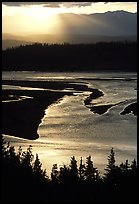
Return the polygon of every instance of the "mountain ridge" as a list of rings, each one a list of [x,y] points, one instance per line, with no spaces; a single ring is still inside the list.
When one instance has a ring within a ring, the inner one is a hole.
[[[93,43],[105,41],[107,42],[114,41],[137,41],[137,13],[133,13],[125,11],[119,10],[121,11],[115,11],[113,12],[109,11],[104,13],[86,14],[72,14],[70,13],[58,14],[58,18],[63,26],[58,29],[56,34],[52,33],[32,33],[34,34],[24,32],[20,34],[12,35],[9,33],[5,34],[4,32],[2,35],[2,40],[10,40],[8,45],[8,41],[3,41],[2,44],[3,49],[6,49],[10,45],[13,46],[18,43],[13,42],[15,41],[26,41],[25,45],[30,42],[51,43]],[[54,32],[55,31],[56,27],[53,27]]]

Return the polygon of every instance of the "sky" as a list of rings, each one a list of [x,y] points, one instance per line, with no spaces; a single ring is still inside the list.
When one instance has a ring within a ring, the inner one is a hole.
[[[36,34],[39,30],[39,33],[52,33],[54,28],[56,29],[61,28],[60,24],[61,22],[57,14],[63,13],[84,14],[103,13],[109,11],[113,11],[122,10],[134,13],[137,12],[137,2],[3,2],[2,5],[2,33],[6,33],[17,34],[26,32],[27,33],[31,32]]]

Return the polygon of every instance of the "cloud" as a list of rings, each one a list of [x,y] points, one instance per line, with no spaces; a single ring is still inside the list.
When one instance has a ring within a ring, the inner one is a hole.
[[[53,7],[57,8],[55,7],[60,7],[60,5],[62,5],[68,8],[77,6],[78,7],[87,6],[91,6],[92,4],[93,3],[99,3],[97,2],[1,2],[5,5],[8,6],[21,6],[25,5],[23,6],[34,5],[43,5],[45,7],[50,7],[55,8]]]
[[[43,4],[44,7],[55,8],[59,8],[60,6],[60,4],[64,3],[62,2],[46,2],[48,3],[45,2],[44,6]]]
[[[26,6],[27,5],[35,5],[46,4],[46,2],[3,2],[1,3],[7,6],[18,6],[16,7],[24,5]]]
[[[2,2],[3,5],[10,6],[20,6],[21,4],[21,2]]]
[[[78,6],[76,7],[88,6],[92,6],[90,5],[94,2],[61,2],[63,5],[64,6],[68,8]]]

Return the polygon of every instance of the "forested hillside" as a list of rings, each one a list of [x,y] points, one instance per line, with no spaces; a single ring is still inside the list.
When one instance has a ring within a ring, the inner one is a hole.
[[[29,70],[42,71],[91,71],[107,70],[124,71],[136,71],[137,67],[137,42],[112,42],[108,43],[104,42],[93,44],[66,44],[68,43],[60,44],[45,44],[37,43],[29,45],[20,45],[22,46],[12,48],[2,51],[2,70],[15,70],[20,71],[24,70],[31,71]]]

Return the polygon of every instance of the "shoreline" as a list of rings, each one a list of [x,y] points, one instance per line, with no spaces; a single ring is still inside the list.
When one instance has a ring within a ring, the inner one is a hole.
[[[105,114],[107,112],[112,108],[110,107],[113,107],[125,102],[126,101],[122,101],[114,104],[98,105],[92,105],[91,103],[87,105],[91,105],[87,108],[89,108],[91,112],[101,115]],[[122,115],[123,115],[131,113],[135,115],[136,117],[137,115],[137,102],[135,102],[131,103],[132,104],[126,106],[122,112],[119,113]],[[91,102],[91,99],[90,100]]]
[[[127,100],[119,102],[114,104],[94,105],[91,103],[93,99],[96,99],[100,97],[104,96],[104,93],[98,89],[92,89],[93,91],[90,95],[90,96],[85,99],[84,102],[85,106],[90,109],[91,112],[101,115],[109,111],[110,108],[118,105],[126,101]],[[131,113],[135,115],[136,117],[137,115],[137,102],[135,102],[131,103],[132,104],[126,106],[122,112],[119,113],[122,115],[123,115]]]
[[[92,89],[92,92],[89,97],[87,97],[84,101],[84,103],[87,108],[88,105],[92,105],[91,104],[92,99],[96,99],[102,96],[104,96],[104,93],[98,89]]]
[[[37,131],[40,123],[45,114],[45,110],[51,105],[57,101],[61,99],[66,95],[74,95],[74,93],[79,93],[87,91],[92,93],[83,101],[86,108],[89,108],[91,112],[98,114],[103,114],[109,110],[113,106],[118,105],[123,102],[121,102],[114,104],[98,105],[94,105],[91,103],[93,99],[96,99],[105,95],[101,90],[92,88],[88,86],[88,83],[84,83],[73,81],[74,80],[68,81],[37,81],[4,80],[3,83],[5,84],[19,86],[26,88],[27,87],[34,87],[38,90],[14,89],[6,89],[2,90],[2,98],[10,101],[2,101],[2,112],[3,116],[2,123],[2,134],[14,135],[16,137],[32,140],[39,138]],[[137,115],[137,111],[136,102],[124,108],[125,109],[119,114],[123,115],[131,112],[135,115]],[[44,90],[39,90],[41,87]],[[11,101],[8,99],[13,99]]]
[[[122,112],[119,114],[123,115],[131,113],[135,115],[136,117],[137,115],[137,102],[133,102],[135,103],[131,103],[131,104],[126,106]]]
[[[2,125],[2,133],[4,134],[13,135],[16,137],[20,137],[26,139],[34,140],[40,137],[39,136],[37,132],[40,123],[45,114],[45,109],[46,109],[51,105],[62,98],[66,95],[74,95],[74,92],[92,91],[92,88],[89,88],[86,84],[79,82],[76,83],[75,81],[70,82],[60,81],[18,81],[4,80],[3,83],[18,86],[18,85],[23,86],[39,88],[44,88],[44,90],[26,90],[18,89],[20,90],[12,89],[4,89],[2,92],[2,97],[4,100],[11,99],[19,99],[17,100],[10,101],[4,102],[3,100],[2,107],[2,112],[3,116]],[[23,99],[25,100],[19,100],[22,96],[27,97]]]
[[[37,132],[39,124],[41,123],[41,119],[42,119],[45,113],[45,109],[50,105],[55,102],[59,99],[63,97],[65,94],[60,92],[46,92],[42,97],[42,94],[37,91],[37,93],[33,95],[39,95],[35,98],[27,98],[23,100],[4,103],[2,105],[2,112],[3,116],[2,125],[2,132],[3,134],[14,135],[15,137],[19,137],[32,140],[37,139],[39,136]],[[21,92],[25,94],[23,95],[27,95],[26,90]],[[11,93],[11,90],[8,92]]]

